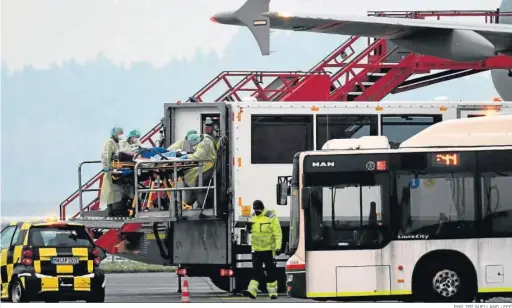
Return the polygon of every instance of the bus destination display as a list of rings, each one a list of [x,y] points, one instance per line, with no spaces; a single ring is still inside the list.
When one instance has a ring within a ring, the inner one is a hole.
[[[460,157],[459,153],[433,153],[433,166],[459,166],[460,164]]]

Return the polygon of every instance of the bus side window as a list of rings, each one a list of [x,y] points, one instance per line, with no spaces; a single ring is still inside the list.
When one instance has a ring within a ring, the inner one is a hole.
[[[333,139],[353,139],[365,136],[374,136],[378,135],[378,119],[377,115],[318,115],[316,119],[317,121],[316,134],[317,140],[316,149],[320,150],[327,141]]]
[[[382,135],[388,138],[392,148],[398,147],[402,142],[426,128],[442,120],[442,115],[382,115]]]
[[[251,120],[251,164],[291,164],[295,154],[302,151],[313,150],[313,116],[298,116],[252,115]]]
[[[509,161],[512,156],[512,151],[506,150],[504,151],[492,151],[478,153],[479,161],[479,166],[482,170],[481,176],[482,188],[482,207],[483,219],[486,230],[488,236],[512,236],[512,192],[509,187],[512,187],[512,162]]]

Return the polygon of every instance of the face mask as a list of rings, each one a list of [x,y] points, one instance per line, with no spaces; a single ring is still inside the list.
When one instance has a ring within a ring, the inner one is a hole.
[[[125,136],[124,135],[120,135],[116,138],[118,138],[118,140],[124,140],[125,138]]]
[[[256,215],[261,215],[263,211],[261,210],[256,210],[254,211]]]
[[[138,138],[134,138],[132,139],[133,143],[138,143],[139,141],[139,139]]]

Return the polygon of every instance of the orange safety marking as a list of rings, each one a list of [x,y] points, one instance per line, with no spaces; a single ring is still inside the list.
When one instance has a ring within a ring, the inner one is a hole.
[[[238,205],[241,209],[241,215],[246,217],[251,216],[252,205],[243,205],[242,201],[242,197],[239,197],[238,200]]]
[[[397,282],[399,283],[403,283],[406,281],[403,279],[397,279]]]
[[[240,169],[242,166],[242,160],[239,156],[238,160],[237,158],[238,166]]]
[[[383,109],[383,107],[378,106],[374,109],[377,111],[382,111]]]
[[[449,109],[446,107],[442,106],[441,108],[440,106],[440,111],[446,111]]]
[[[312,108],[311,106],[311,111],[319,111],[319,107],[313,106]]]
[[[241,121],[243,110],[243,108],[240,108],[240,110],[237,115],[237,118],[239,122]]]

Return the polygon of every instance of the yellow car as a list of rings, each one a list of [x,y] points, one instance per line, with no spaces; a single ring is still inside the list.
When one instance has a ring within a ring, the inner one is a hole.
[[[54,302],[62,300],[84,300],[88,302],[104,302],[105,296],[105,276],[103,270],[99,267],[100,263],[106,256],[105,251],[95,245],[87,230],[83,225],[62,221],[47,221],[43,222],[15,222],[2,229],[1,234],[1,301],[24,302],[39,300]]]

